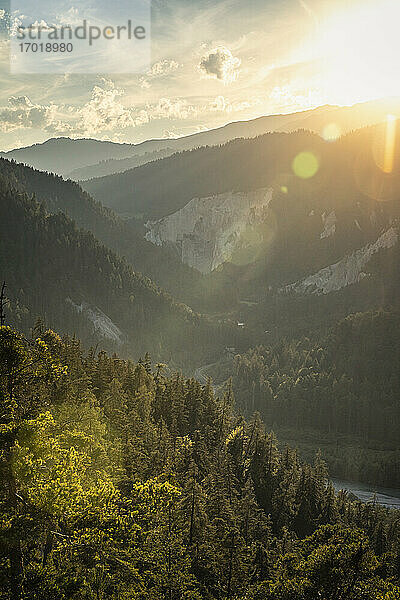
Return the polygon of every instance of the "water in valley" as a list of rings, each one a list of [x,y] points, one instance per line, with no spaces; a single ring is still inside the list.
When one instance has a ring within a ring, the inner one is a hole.
[[[388,508],[393,508],[400,509],[400,489],[388,488],[383,488],[354,482],[350,482],[336,479],[332,480],[335,490],[338,491],[343,489],[353,494],[363,502],[368,503],[374,502]]]

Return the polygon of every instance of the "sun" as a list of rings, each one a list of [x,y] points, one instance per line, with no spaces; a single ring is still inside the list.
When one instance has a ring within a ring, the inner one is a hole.
[[[400,96],[400,0],[364,0],[334,16],[321,25],[317,47],[317,51],[323,62],[323,85],[326,97],[339,104],[351,104],[359,101],[382,97]]]

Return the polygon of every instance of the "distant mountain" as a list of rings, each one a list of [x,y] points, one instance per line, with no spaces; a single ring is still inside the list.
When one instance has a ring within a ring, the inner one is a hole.
[[[147,152],[143,154],[123,159],[109,159],[96,164],[78,168],[73,170],[68,176],[71,180],[80,181],[113,174],[121,172],[141,166],[149,162],[170,156],[176,152],[176,150],[169,148],[165,148],[158,151],[151,152]]]
[[[314,109],[294,113],[263,116],[252,120],[233,122],[221,127],[174,139],[148,140],[138,144],[120,144],[87,139],[72,140],[68,138],[59,138],[51,139],[44,143],[3,153],[1,156],[18,161],[38,169],[56,173],[77,180],[104,176],[120,172],[157,159],[170,153],[226,143],[237,138],[250,138],[276,131],[289,132],[304,129],[326,136],[336,133],[344,133],[357,128],[382,121],[389,112],[400,117],[400,101],[397,99],[366,102],[349,107],[325,105]]]
[[[134,146],[130,144],[120,144],[112,142],[89,139],[52,138],[44,143],[14,150],[0,154],[3,158],[12,159],[16,161],[33,167],[36,169],[54,173],[65,176],[71,171],[80,167],[109,159],[124,158],[129,157],[132,153]]]
[[[135,147],[135,153],[146,151],[146,155],[140,154],[142,164],[162,158],[156,155],[163,150],[167,154],[207,146],[213,146],[223,144],[238,138],[253,138],[271,132],[293,132],[300,129],[311,131],[328,138],[337,135],[341,135],[355,129],[380,122],[385,119],[388,113],[400,116],[400,99],[390,99],[363,103],[348,107],[325,105],[315,109],[286,114],[269,115],[246,121],[233,122],[221,127],[183,137],[173,140],[152,140],[141,144]],[[87,179],[99,177],[114,173],[119,173],[139,165],[134,164],[130,165],[129,160],[113,160],[104,165],[94,165],[81,171],[70,173],[70,177],[74,179]]]
[[[213,309],[217,306],[223,308],[227,300],[226,289],[212,288],[199,273],[181,262],[180,257],[174,248],[158,247],[145,239],[145,229],[139,222],[123,220],[111,211],[95,201],[74,182],[64,180],[58,176],[35,170],[33,168],[0,158],[0,176],[12,183],[13,188],[36,198],[45,207],[46,211],[53,214],[64,213],[80,227],[93,233],[96,238],[128,261],[134,270],[143,273],[179,300],[202,312]],[[229,298],[234,296],[233,290],[229,290]]]
[[[305,131],[269,134],[253,139],[235,140],[221,147],[203,148],[178,154],[124,173],[84,183],[85,187],[99,200],[108,204],[123,214],[142,219],[146,229],[146,239],[162,249],[174,249],[184,263],[202,273],[211,288],[218,286],[236,290],[230,298],[238,321],[246,323],[255,333],[270,330],[269,323],[276,322],[276,306],[280,306],[279,325],[281,332],[312,323],[318,325],[337,313],[342,317],[356,309],[368,310],[396,299],[399,283],[393,279],[393,264],[398,265],[398,226],[400,219],[400,130],[397,125],[397,146],[394,150],[392,173],[382,171],[385,154],[386,124],[355,131],[334,142],[326,142],[317,135]],[[315,176],[307,178],[308,160],[316,170]]]

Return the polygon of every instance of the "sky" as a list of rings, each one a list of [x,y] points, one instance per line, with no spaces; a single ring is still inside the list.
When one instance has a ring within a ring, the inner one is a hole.
[[[151,4],[151,61],[141,73],[101,73],[102,62],[99,56],[98,73],[10,74],[9,43],[4,22],[9,7],[8,0],[0,0],[0,31],[3,23],[3,36],[0,41],[0,150],[7,150],[61,136],[82,137],[137,143],[146,139],[176,137],[219,126],[232,121],[251,119],[266,114],[303,110],[325,104],[345,105],[380,97],[400,95],[400,41],[397,33],[400,16],[400,0],[181,0],[153,0]],[[72,17],[83,3],[62,1],[66,12]],[[124,52],[121,62],[129,60],[129,53]]]

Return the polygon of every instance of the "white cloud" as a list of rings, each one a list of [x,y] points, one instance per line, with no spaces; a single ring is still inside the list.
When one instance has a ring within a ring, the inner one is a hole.
[[[38,128],[54,133],[95,135],[107,131],[121,130],[147,121],[147,117],[142,110],[137,113],[130,107],[125,107],[119,98],[125,93],[111,82],[103,79],[102,86],[96,85],[91,92],[91,99],[80,107],[72,105],[62,105],[50,104],[46,105],[36,104],[27,96],[13,97],[9,98],[8,105],[0,109],[0,129],[4,132],[10,132],[20,129]]]
[[[161,78],[169,75],[178,69],[181,65],[174,60],[166,59],[155,62],[150,69],[145,76],[140,78],[140,86],[144,89],[148,89],[150,86],[152,80]]]
[[[221,95],[210,102],[209,109],[212,112],[223,112],[228,113],[245,111],[255,106],[263,104],[259,98],[255,98],[250,100],[239,102],[232,102],[228,99]]]
[[[157,62],[153,64],[151,68],[147,74],[150,77],[158,77],[166,75],[178,69],[180,65],[179,63],[173,60],[166,59]]]
[[[215,48],[202,57],[199,67],[208,77],[215,78],[225,83],[229,83],[237,79],[241,62],[239,58],[234,57],[231,51],[227,48],[223,46]]]
[[[172,119],[186,119],[196,114],[196,108],[183,99],[179,99],[161,98],[156,105],[148,107],[149,118],[154,119],[161,118]]]
[[[24,128],[47,128],[54,119],[55,109],[55,105],[43,105],[35,104],[26,96],[10,97],[8,101],[8,105],[0,109],[0,130],[4,132],[9,132]]]
[[[54,134],[76,136],[94,136],[103,137],[108,134],[117,135],[122,135],[125,130],[141,126],[157,120],[186,120],[197,115],[198,109],[185,99],[163,97],[155,103],[139,106],[124,104],[122,98],[125,93],[123,89],[116,86],[111,80],[104,79],[92,88],[90,99],[81,105],[69,104],[35,104],[28,96],[10,97],[7,104],[0,108],[0,131],[8,133],[22,129],[38,129]]]
[[[176,139],[178,136],[174,131],[166,130],[163,131],[163,135],[162,137],[166,139]]]
[[[57,14],[56,19],[59,25],[70,26],[77,26],[82,24],[83,19],[79,13],[78,8],[72,6],[64,13]]]
[[[102,80],[103,88],[97,85],[93,88],[90,101],[77,110],[77,114],[79,121],[78,125],[86,134],[95,134],[104,131],[110,131],[116,129],[123,129],[135,125],[135,120],[132,109],[124,106],[120,99],[124,94],[123,90],[116,87],[112,81],[108,80]]]
[[[299,86],[287,84],[289,85],[278,85],[273,88],[270,94],[270,99],[278,110],[279,108],[286,109],[310,108],[318,105],[323,104],[324,100],[319,90],[313,89],[311,88],[303,89]]]

